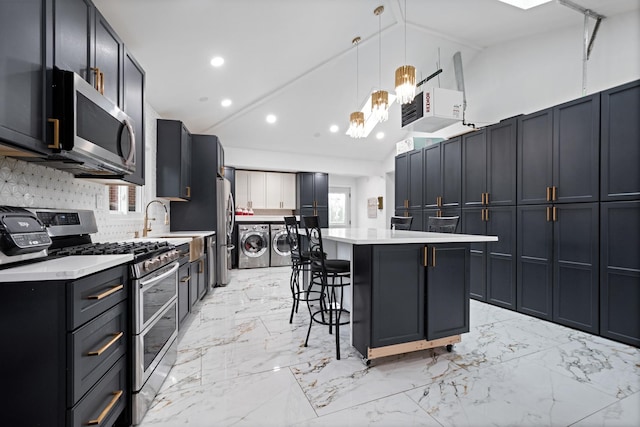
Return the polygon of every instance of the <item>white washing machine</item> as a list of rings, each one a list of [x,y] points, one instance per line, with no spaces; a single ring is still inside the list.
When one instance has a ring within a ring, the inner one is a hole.
[[[283,224],[271,224],[270,228],[271,232],[270,234],[271,238],[271,266],[286,266],[291,265],[291,255],[290,246],[287,239],[287,235],[286,226]]]
[[[238,268],[243,269],[248,268],[269,267],[270,254],[269,247],[269,225],[259,224],[238,224],[238,240],[239,244],[238,259]]]

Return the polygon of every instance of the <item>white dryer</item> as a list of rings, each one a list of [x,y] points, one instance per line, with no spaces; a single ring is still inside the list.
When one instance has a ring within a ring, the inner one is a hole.
[[[270,252],[269,249],[269,225],[261,224],[238,224],[238,240],[239,244],[238,259],[238,268],[243,269],[248,268],[269,267]]]
[[[271,232],[271,266],[286,266],[291,265],[291,253],[290,246],[287,239],[287,235],[286,226],[283,224],[271,224],[270,228]]]

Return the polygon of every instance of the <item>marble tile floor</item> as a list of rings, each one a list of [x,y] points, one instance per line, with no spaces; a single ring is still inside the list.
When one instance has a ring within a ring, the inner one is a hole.
[[[308,348],[303,345],[309,323],[306,308],[295,315],[293,324],[288,323],[290,306],[289,267],[233,270],[228,287],[214,289],[199,304],[180,335],[178,360],[142,423],[141,427],[197,426],[422,426],[640,426],[640,349],[584,333],[476,301],[471,300],[471,329],[451,353],[439,348],[374,360],[369,367],[365,366],[356,350],[350,346],[346,330],[341,339],[342,360],[335,360],[335,341],[325,328],[314,324]]]

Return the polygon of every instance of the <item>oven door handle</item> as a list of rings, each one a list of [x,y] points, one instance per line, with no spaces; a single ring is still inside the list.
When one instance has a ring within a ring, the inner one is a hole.
[[[140,281],[139,285],[140,285],[141,288],[146,286],[151,283],[158,282],[162,281],[165,278],[171,275],[177,271],[179,267],[179,263],[178,262],[174,262],[173,266],[171,269],[164,273],[158,276],[155,276],[149,279]]]
[[[135,153],[136,155],[136,143],[135,132],[132,125],[129,120],[125,119],[123,121],[124,126],[127,130],[129,134],[131,139],[130,151],[125,161],[125,165],[131,165],[135,166],[136,162]]]

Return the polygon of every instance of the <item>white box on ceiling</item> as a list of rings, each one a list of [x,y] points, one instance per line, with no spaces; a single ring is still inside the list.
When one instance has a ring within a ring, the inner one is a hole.
[[[413,131],[426,132],[433,132],[453,124],[462,120],[463,106],[463,93],[460,91],[438,88],[425,88],[422,93],[417,93],[412,103],[402,105],[401,128],[407,127]]]

